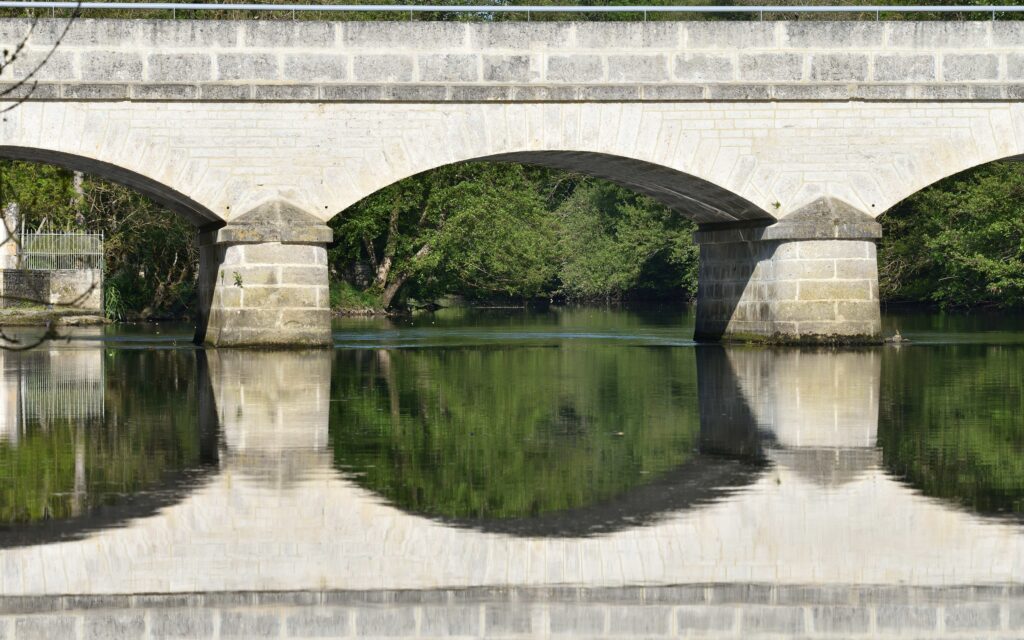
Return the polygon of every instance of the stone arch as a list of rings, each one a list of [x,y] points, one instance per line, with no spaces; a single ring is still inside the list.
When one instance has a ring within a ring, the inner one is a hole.
[[[201,229],[217,227],[223,225],[223,220],[207,208],[186,195],[152,178],[120,166],[85,156],[39,148],[4,145],[0,147],[0,158],[12,160],[22,160],[56,165],[73,171],[79,171],[133,188],[169,210],[181,215]]]
[[[446,166],[468,162],[487,162],[518,163],[571,171],[604,179],[652,198],[672,210],[701,224],[748,222],[772,223],[776,219],[760,207],[743,197],[708,180],[666,166],[643,160],[600,152],[563,150],[530,150],[478,156],[452,162],[443,162],[424,170],[402,176],[401,180]]]
[[[941,130],[926,143],[908,143],[906,147],[891,154],[882,167],[886,178],[882,180],[886,188],[881,197],[886,201],[870,213],[876,217],[887,213],[911,196],[949,177],[998,161],[1024,161],[1024,104],[1007,104],[984,108],[974,105],[979,112],[976,116],[963,115],[959,128],[949,127],[946,131]]]

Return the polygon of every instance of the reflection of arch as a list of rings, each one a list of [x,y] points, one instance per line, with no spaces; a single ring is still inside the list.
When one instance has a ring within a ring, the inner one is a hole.
[[[47,521],[35,524],[0,527],[0,549],[13,547],[30,546],[83,539],[92,533],[124,525],[134,519],[154,516],[163,509],[181,502],[211,480],[219,469],[213,458],[199,468],[173,474],[165,478],[161,486],[123,499],[115,505],[102,506],[85,515],[67,519]]]
[[[386,443],[393,435],[466,433],[465,425],[489,422],[499,425],[487,412],[467,420],[462,409],[450,393],[431,387],[426,396],[448,398],[436,424],[425,420],[422,431],[400,421],[403,415],[437,415],[418,401],[414,385],[400,384],[424,375],[429,381],[437,378],[424,366],[405,369],[413,373],[403,378],[391,353],[380,349],[373,360],[368,352],[359,352],[357,363],[343,368],[358,375],[364,389],[382,385],[380,411],[391,416],[390,424],[377,423],[374,410],[368,418],[340,420],[342,413],[332,413],[332,441],[336,469],[351,482],[403,513],[466,529],[525,537],[584,537],[655,524],[665,518],[721,500],[738,489],[754,484],[766,469],[756,424],[741,401],[737,403],[719,380],[705,384],[708,376],[698,372],[693,396],[679,397],[674,386],[674,405],[647,405],[643,415],[662,407],[668,419],[636,418],[645,426],[633,433],[642,434],[645,427],[670,422],[670,438],[635,445],[639,451],[656,447],[686,451],[662,469],[640,463],[651,474],[634,476],[635,466],[611,452],[622,444],[603,449],[600,435],[612,425],[591,421],[586,392],[558,397],[558,409],[536,394],[523,394],[519,403],[512,405],[514,394],[504,394],[496,402],[506,414],[537,419],[536,425],[548,425],[548,418],[518,411],[525,406],[547,407],[536,411],[555,413],[586,446],[572,442],[573,451],[602,450],[600,468],[622,482],[611,492],[590,489],[604,484],[586,471],[592,459],[584,455],[577,468],[585,471],[569,476],[576,484],[545,483],[541,478],[551,468],[574,464],[573,452],[559,449],[559,455],[543,464],[510,464],[506,485],[491,475],[479,486],[481,469],[456,456],[450,468],[434,458],[440,452],[459,453],[427,435],[401,445]],[[475,449],[474,457],[492,461],[496,450],[508,455],[503,446],[530,448],[525,442],[541,436],[551,426],[517,433],[517,439]],[[444,509],[449,493],[435,490],[440,482],[433,472],[439,466],[449,469],[444,477],[460,496],[470,492],[469,509]],[[692,350],[683,350],[682,368],[656,369],[655,378],[669,380],[671,373],[692,381]],[[745,417],[723,426],[718,420],[715,407],[724,394]],[[556,495],[560,489],[583,498],[538,510],[539,496]],[[486,395],[493,386],[485,382],[480,388],[455,387],[474,399],[474,406],[493,406]],[[513,488],[509,502],[520,510],[493,509],[498,502],[492,487]],[[624,382],[622,377],[592,378],[583,387],[603,389]],[[739,448],[716,444],[716,437],[723,441],[734,437],[752,445]],[[705,366],[713,378],[732,374],[726,367]],[[617,359],[616,374],[629,370],[629,359]],[[388,468],[376,482],[366,470]],[[642,389],[630,387],[617,393],[647,395]],[[691,412],[673,413],[671,406],[692,406]],[[576,365],[597,367],[600,361],[580,360]],[[366,433],[365,439],[344,437],[349,433]],[[501,349],[480,348],[474,351],[502,353]],[[560,356],[557,350],[543,349],[544,355]],[[571,379],[582,369],[566,371]],[[694,424],[694,432],[686,432],[686,424]],[[717,362],[725,363],[719,349]],[[616,425],[632,422],[624,417]],[[669,359],[665,365],[681,364]],[[540,383],[549,389],[549,379]],[[672,350],[658,350],[667,356]]]
[[[116,165],[86,157],[57,151],[17,146],[0,146],[0,157],[13,160],[23,160],[51,164],[75,171],[80,171],[133,188],[169,210],[181,215],[200,228],[223,225],[223,220],[205,207],[187,196],[151,178]]]
[[[166,508],[180,503],[212,480],[219,472],[217,440],[219,432],[215,402],[208,388],[200,384],[197,401],[198,443],[200,466],[166,474],[159,485],[120,499],[116,504],[100,506],[80,516],[31,524],[19,524],[14,526],[0,525],[0,549],[13,547],[30,546],[83,539],[93,533],[125,525],[134,519],[151,517]]]
[[[479,530],[486,533],[501,533],[524,537],[555,537],[578,538],[614,532],[655,523],[664,518],[723,499],[731,493],[754,483],[763,473],[765,465],[756,459],[737,460],[719,456],[701,454],[647,484],[637,486],[607,501],[574,509],[531,517],[505,519],[475,520],[426,515],[389,502],[393,507],[411,515],[425,517],[446,525]],[[358,484],[358,478],[349,477],[353,482]]]

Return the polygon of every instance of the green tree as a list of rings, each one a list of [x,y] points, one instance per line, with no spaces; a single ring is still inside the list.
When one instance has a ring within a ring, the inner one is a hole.
[[[561,228],[560,245],[562,260],[559,271],[562,292],[571,298],[592,299],[618,299],[631,289],[668,289],[678,291],[680,296],[693,296],[696,290],[697,249],[692,240],[695,225],[690,221],[645,197],[605,182],[587,180],[556,211]]]
[[[0,204],[4,208],[13,203],[18,205],[23,227],[27,230],[46,228],[61,231],[103,232],[105,237],[104,269],[106,291],[120,298],[127,315],[146,317],[183,314],[191,307],[198,259],[194,238],[196,229],[185,219],[164,209],[133,189],[47,164],[15,161],[0,161]]]
[[[1024,307],[1024,172],[1017,163],[994,163],[949,178],[910,197],[881,218],[884,231],[879,255],[880,283],[882,298],[932,302],[945,307],[995,306],[1000,307]]]

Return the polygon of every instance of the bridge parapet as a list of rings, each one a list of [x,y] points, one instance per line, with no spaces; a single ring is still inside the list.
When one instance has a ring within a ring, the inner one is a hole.
[[[1003,100],[1024,97],[1024,28],[1017,22],[556,22],[536,23],[196,21],[80,19],[40,74],[33,100],[118,100],[378,102],[698,101]],[[32,31],[25,55],[9,70],[8,83],[22,77],[44,57],[65,27],[63,20],[44,20]],[[28,34],[29,20],[0,20],[0,44],[11,47]]]

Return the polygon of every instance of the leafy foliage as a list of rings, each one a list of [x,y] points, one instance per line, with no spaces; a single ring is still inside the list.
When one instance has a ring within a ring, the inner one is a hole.
[[[108,299],[118,302],[112,315],[119,317],[181,315],[192,306],[199,251],[194,244],[195,228],[184,219],[164,209],[133,189],[87,176],[80,176],[78,186],[73,173],[51,165],[14,161],[0,161],[0,203],[16,202],[19,206],[23,225],[28,229],[78,230],[104,233],[105,287],[117,289]]]
[[[602,181],[591,180],[580,186],[557,210],[560,226],[560,242],[562,262],[559,274],[563,293],[572,298],[619,298],[631,291],[641,290],[682,295],[695,293],[698,251],[691,238],[696,225],[647,198]]]
[[[1024,307],[1024,172],[1017,163],[994,163],[947,179],[914,195],[882,217],[884,230],[879,259],[882,298],[932,302],[947,307],[993,306],[1002,307]]]
[[[473,163],[448,166],[403,180],[363,200],[333,220],[337,243],[329,255],[336,274],[346,272],[352,263],[368,262],[376,277],[370,289],[381,293],[383,306],[388,306],[406,282],[406,295],[420,298],[456,293],[475,298],[535,299],[562,296],[572,299],[618,299],[631,294],[668,295],[682,299],[695,292],[697,251],[692,241],[693,223],[649,199],[603,181],[568,173],[510,164]]]

